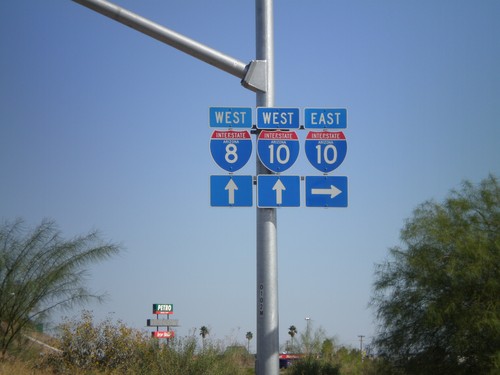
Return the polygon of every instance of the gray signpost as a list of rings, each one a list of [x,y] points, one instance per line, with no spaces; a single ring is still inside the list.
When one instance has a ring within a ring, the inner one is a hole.
[[[246,88],[256,92],[256,107],[274,107],[274,57],[273,14],[273,0],[255,0],[256,22],[256,59],[247,64],[240,61],[140,16],[105,0],[72,0],[78,3],[173,47],[229,73],[241,79],[241,84]],[[257,355],[256,371],[257,375],[277,375],[279,371],[279,348],[277,258],[277,233],[276,208],[263,208],[257,207],[256,228],[257,278]],[[256,175],[273,174],[256,157]]]

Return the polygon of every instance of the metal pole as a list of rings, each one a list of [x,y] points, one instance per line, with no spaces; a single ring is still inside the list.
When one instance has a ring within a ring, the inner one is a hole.
[[[364,357],[363,352],[363,338],[366,336],[362,335],[358,335],[358,336],[360,339],[360,347],[361,359],[363,362]]]
[[[72,0],[75,2],[132,28],[173,47],[235,76],[244,80],[248,68],[246,64],[214,49],[158,24],[108,1],[102,0]]]
[[[257,352],[256,375],[277,375],[279,371],[279,338],[277,257],[277,217],[275,208],[257,208],[256,227],[257,287]],[[260,61],[266,61],[267,87],[266,92],[256,92],[256,107],[274,107],[274,63],[273,0],[256,0],[256,59]],[[271,173],[257,158],[256,165],[257,174],[267,174]]]

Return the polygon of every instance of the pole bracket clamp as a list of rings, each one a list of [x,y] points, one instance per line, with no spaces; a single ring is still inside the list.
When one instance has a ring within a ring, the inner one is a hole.
[[[241,82],[242,86],[252,91],[257,92],[267,92],[268,87],[267,70],[267,60],[252,60],[247,66],[246,73],[244,77]]]

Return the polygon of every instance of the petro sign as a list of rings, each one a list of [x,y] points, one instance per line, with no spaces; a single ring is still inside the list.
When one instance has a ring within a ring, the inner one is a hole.
[[[173,304],[153,304],[153,314],[173,314]]]

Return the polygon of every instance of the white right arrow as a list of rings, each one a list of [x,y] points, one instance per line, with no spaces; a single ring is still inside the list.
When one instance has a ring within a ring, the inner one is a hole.
[[[276,203],[277,205],[281,205],[282,203],[282,191],[285,190],[286,190],[286,188],[283,184],[279,178],[274,185],[272,189],[276,191]]]
[[[336,187],[332,185],[331,184],[330,188],[315,188],[311,189],[311,193],[314,195],[330,195],[330,198],[334,198],[340,194],[342,193],[342,191]]]
[[[225,190],[228,190],[228,204],[234,204],[235,202],[235,197],[234,199],[235,194],[235,190],[238,190],[238,186],[235,183],[231,177],[230,179],[226,186],[225,185]]]

